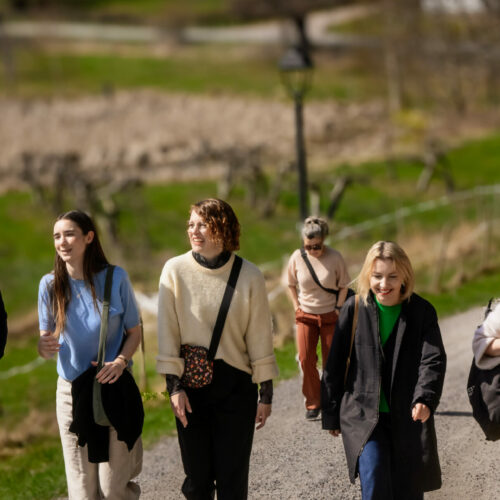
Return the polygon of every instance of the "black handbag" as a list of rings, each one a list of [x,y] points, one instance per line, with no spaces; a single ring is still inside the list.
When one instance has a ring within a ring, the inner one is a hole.
[[[487,440],[495,441],[500,439],[500,365],[488,370],[478,368],[473,360],[470,371],[467,384],[467,392],[472,409],[474,418],[478,423],[483,431]]]
[[[495,441],[500,439],[500,364],[490,369],[482,369],[477,366],[473,358],[467,383],[467,392],[470,403],[472,407],[473,416],[480,426],[484,433],[487,440]],[[493,299],[491,299],[486,309],[485,318],[492,309],[491,305]]]
[[[213,331],[209,350],[202,346],[191,346],[187,344],[181,345],[180,356],[184,358],[184,371],[181,379],[181,383],[184,387],[193,388],[201,388],[211,383],[213,376],[213,362],[220,340],[228,311],[243,262],[241,257],[235,255],[235,257],[231,271]]]

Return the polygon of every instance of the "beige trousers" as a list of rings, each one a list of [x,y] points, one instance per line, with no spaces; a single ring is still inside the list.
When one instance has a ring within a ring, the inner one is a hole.
[[[140,437],[130,452],[124,442],[117,439],[117,434],[114,428],[110,427],[110,437],[109,462],[95,464],[88,461],[87,446],[81,447],[77,445],[77,435],[69,431],[69,427],[72,421],[72,406],[71,383],[59,377],[57,382],[56,405],[57,419],[59,427],[64,458],[69,500],[137,500],[140,495],[140,486],[131,480],[140,473],[142,466],[142,442]]]

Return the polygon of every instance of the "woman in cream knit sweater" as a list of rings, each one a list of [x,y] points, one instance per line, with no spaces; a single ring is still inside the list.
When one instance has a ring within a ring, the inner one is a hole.
[[[186,498],[212,498],[216,488],[218,500],[247,498],[249,461],[255,425],[259,428],[263,427],[271,412],[272,392],[272,380],[278,373],[272,342],[271,319],[263,276],[256,266],[244,260],[215,356],[213,381],[209,385],[196,389],[183,386],[181,380],[184,369],[184,360],[180,355],[180,346],[186,344],[208,348],[224,292],[235,257],[233,251],[239,248],[239,223],[231,207],[222,200],[207,199],[192,206],[187,230],[192,251],[171,259],[165,264],[160,279],[158,313],[159,354],[157,358],[157,371],[166,375],[167,387],[176,420],[180,448],[186,477],[181,490]],[[258,402],[257,384],[260,384],[260,398]]]

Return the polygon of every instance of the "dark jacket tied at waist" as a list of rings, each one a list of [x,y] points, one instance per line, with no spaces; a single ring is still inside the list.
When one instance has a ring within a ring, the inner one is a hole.
[[[144,412],[140,393],[132,375],[128,370],[124,370],[120,378],[112,384],[102,384],[101,394],[104,408],[109,420],[116,431],[118,440],[124,441],[130,451],[141,434],[144,420]],[[88,445],[88,460],[92,463],[109,462],[109,428],[94,423],[92,403],[93,399],[93,382],[97,372],[97,367],[91,367],[83,373],[72,382],[73,420],[69,430],[78,436],[78,445],[83,446]]]

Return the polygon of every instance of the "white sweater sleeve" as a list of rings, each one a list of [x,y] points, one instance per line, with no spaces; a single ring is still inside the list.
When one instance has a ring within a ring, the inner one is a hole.
[[[162,272],[160,279],[158,302],[158,344],[157,371],[162,374],[171,374],[181,377],[184,370],[184,360],[180,356],[181,337],[175,302],[175,280],[167,262]]]
[[[500,356],[490,356],[484,353],[495,338],[500,338],[500,303],[487,317],[483,323],[476,330],[473,339],[473,351],[476,364],[480,369],[490,369],[500,364]]]
[[[251,290],[250,303],[250,315],[246,335],[246,342],[252,368],[252,378],[253,382],[258,383],[276,378],[279,373],[273,348],[272,333],[272,323],[264,278],[259,272],[253,279]]]

